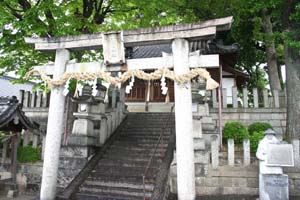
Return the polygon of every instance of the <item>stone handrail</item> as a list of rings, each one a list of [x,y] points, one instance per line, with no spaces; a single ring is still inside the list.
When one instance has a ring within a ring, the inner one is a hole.
[[[84,167],[80,172],[71,182],[61,193],[57,195],[57,199],[59,200],[63,200],[72,199],[73,196],[77,191],[79,187],[83,182],[88,175],[94,168],[98,163],[98,161],[102,158],[104,154],[113,142],[122,128],[126,123],[126,115],[124,119],[121,123],[115,130],[105,143],[94,155]]]

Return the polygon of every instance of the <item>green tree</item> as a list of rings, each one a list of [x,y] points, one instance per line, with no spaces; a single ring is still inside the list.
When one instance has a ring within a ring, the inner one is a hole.
[[[27,72],[30,67],[37,64],[41,64],[53,59],[53,54],[42,54],[31,47],[24,42],[24,37],[52,37],[68,35],[73,35],[98,32],[108,30],[114,30],[122,27],[122,25],[129,17],[133,22],[135,11],[138,8],[131,1],[119,0],[76,0],[72,1],[46,0],[42,1],[38,0],[0,0],[0,57],[0,66],[1,72],[11,71],[15,70],[18,74],[22,76]],[[72,55],[81,58],[82,56],[75,53]],[[116,18],[110,18],[113,14]],[[125,16],[123,19],[119,16]]]
[[[299,122],[300,114],[300,86],[299,82],[300,78],[300,2],[296,0],[285,0],[282,21],[284,33],[285,53],[285,61],[287,73],[287,125],[286,136],[288,140],[295,139],[299,139],[300,135],[300,126]]]

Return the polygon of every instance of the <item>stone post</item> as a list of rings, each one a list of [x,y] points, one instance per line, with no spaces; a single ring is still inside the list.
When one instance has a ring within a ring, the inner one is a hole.
[[[18,140],[19,142],[18,135],[19,135],[18,133],[14,133],[14,134],[11,138],[11,173],[12,180],[11,181],[12,185],[11,185],[7,195],[8,198],[13,198],[17,196],[18,195],[17,180],[17,158]]]
[[[100,127],[100,134],[99,139],[100,145],[103,145],[108,137],[110,136],[108,136],[107,127],[107,118],[108,117],[104,116],[101,118]]]
[[[277,90],[273,90],[274,105],[275,108],[279,108],[280,107],[279,98],[279,91]]]
[[[58,167],[59,161],[59,155],[61,143],[61,138],[64,131],[64,125],[65,117],[64,119],[65,101],[65,97],[63,94],[63,85],[58,87],[52,88],[51,93],[51,99],[49,107],[46,141],[45,145],[44,160],[42,178],[40,197],[41,200],[51,200],[55,199],[57,182]],[[53,78],[58,79],[65,73],[66,65],[70,57],[70,52],[65,49],[57,49],[56,52],[54,72]]]
[[[175,108],[176,130],[176,144],[177,166],[177,180],[178,200],[195,200],[195,176],[194,159],[193,136],[193,128],[192,109],[191,86],[190,80],[185,83],[180,85],[175,82]],[[189,71],[189,44],[187,40],[183,39],[174,39],[172,43],[173,56],[174,60],[174,71],[176,75],[183,74]]]
[[[237,93],[237,87],[232,87],[232,98],[233,108],[238,108]]]
[[[125,105],[125,91],[124,87],[121,87],[119,92],[121,105],[121,117],[120,115],[121,121],[122,121],[124,117]]]
[[[41,157],[42,155],[42,160],[44,160],[45,148],[46,141],[46,137],[44,134],[42,137],[42,153]]]
[[[269,107],[268,91],[269,90],[263,90],[263,95],[264,107],[267,108]]]
[[[228,165],[233,167],[234,165],[234,140],[232,139],[228,139]]]
[[[243,157],[244,155],[243,160],[244,160],[243,164],[246,166],[250,164],[250,143],[249,139],[244,139],[243,142]]]
[[[292,140],[293,150],[294,158],[295,166],[298,167],[300,166],[300,162],[299,149],[300,148],[299,145],[299,139],[294,139]]]
[[[42,105],[42,92],[39,91],[37,94],[36,107],[41,107]]]
[[[20,104],[22,104],[23,106],[24,100],[24,90],[19,90],[19,98],[18,96],[19,100],[18,98]]]
[[[259,107],[258,96],[258,92],[257,88],[253,88],[253,96],[254,108],[258,108]]]
[[[211,138],[211,160],[212,168],[214,169],[218,169],[219,165],[219,143],[217,135],[212,135]]]
[[[218,107],[217,96],[217,92],[216,91],[218,90],[214,89],[212,91],[212,98],[213,104],[213,108],[217,108]]]
[[[222,100],[223,108],[227,108],[227,89],[226,88],[222,88]]]
[[[27,130],[23,131],[23,147],[27,147],[30,141],[30,134],[32,134],[28,131]]]
[[[36,102],[37,94],[36,92],[32,92],[31,99],[31,101],[30,105],[31,103],[30,107],[34,108],[36,106]]]
[[[7,157],[8,143],[7,141],[3,143],[2,152],[2,163],[4,163]]]
[[[46,108],[48,103],[48,97],[47,93],[43,93],[45,94],[42,94],[42,107]]]
[[[121,125],[120,124],[122,121],[122,113],[123,111],[122,106],[122,102],[118,102],[117,105],[117,114],[118,112],[117,116],[118,120],[116,121],[118,121],[117,125]]]
[[[32,144],[33,148],[37,148],[38,144],[38,142],[39,136],[35,134],[33,136],[33,143]]]
[[[247,88],[243,88],[243,106],[244,108],[248,108],[248,92]]]
[[[111,133],[114,132],[114,131],[116,127],[116,112],[114,111],[111,112],[111,116],[112,120],[111,118],[112,122],[112,126]]]
[[[30,92],[28,91],[26,91],[24,96],[23,107],[29,107],[30,105]]]
[[[112,103],[111,108],[112,106],[113,110],[116,108],[116,99],[117,93],[116,95],[117,92],[115,87],[112,87]]]
[[[111,135],[112,131],[112,117],[110,113],[109,113],[105,116],[107,116],[107,137],[109,137]]]

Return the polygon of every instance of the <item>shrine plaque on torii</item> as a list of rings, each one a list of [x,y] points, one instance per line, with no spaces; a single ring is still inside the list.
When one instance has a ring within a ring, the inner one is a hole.
[[[57,38],[25,38],[25,41],[30,44],[34,44],[36,50],[45,51],[56,51],[55,65],[37,66],[35,68],[43,71],[49,75],[53,74],[53,79],[58,79],[66,72],[77,72],[84,69],[84,72],[96,72],[100,70],[113,71],[118,71],[134,69],[144,70],[148,69],[173,68],[176,75],[181,75],[189,71],[190,68],[199,67],[219,67],[219,55],[199,55],[199,52],[189,53],[189,45],[187,40],[192,41],[204,39],[213,39],[216,35],[217,31],[229,30],[233,21],[233,17],[227,17],[192,24],[167,26],[141,29],[109,33],[103,33],[87,35],[72,36]],[[177,167],[177,178],[178,200],[195,200],[195,180],[194,161],[192,113],[191,90],[190,81],[187,81],[184,86],[175,82],[175,104]],[[61,146],[61,134],[63,131],[63,124],[61,123],[64,119],[64,102],[65,98],[62,94],[62,87],[52,88],[50,103],[45,150],[45,156],[40,197],[42,200],[55,199],[60,144]],[[164,56],[157,58],[131,59],[125,60],[124,48],[128,47],[151,44],[161,44],[163,43],[172,43],[172,49],[173,55],[162,54]],[[85,63],[80,63],[68,62],[70,55],[69,50],[91,50],[101,48],[104,50],[104,61]]]

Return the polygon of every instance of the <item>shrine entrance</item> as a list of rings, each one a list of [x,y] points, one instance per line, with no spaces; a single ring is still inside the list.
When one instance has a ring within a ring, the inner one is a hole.
[[[167,94],[166,95],[162,94],[161,89],[160,82],[161,81],[157,80],[150,81],[150,82],[138,79],[135,82],[135,84],[132,89],[131,93],[127,94],[126,93],[126,97],[125,101],[128,102],[174,102],[174,82],[170,80],[166,80],[166,85],[168,88]]]
[[[201,55],[201,51],[190,52],[189,42],[204,39],[213,39],[218,31],[229,30],[233,21],[232,17],[227,17],[192,24],[180,25],[107,33],[56,38],[26,38],[25,42],[35,45],[35,50],[56,52],[54,65],[35,67],[30,73],[38,72],[42,78],[51,88],[51,93],[48,120],[44,159],[42,182],[40,196],[40,200],[50,200],[55,199],[57,182],[57,177],[62,134],[64,129],[64,123],[65,98],[63,94],[64,90],[62,86],[66,84],[71,77],[81,81],[95,80],[99,78],[112,85],[118,86],[129,80],[128,86],[119,89],[125,91],[129,97],[138,100],[150,100],[150,94],[147,98],[146,90],[151,91],[151,85],[144,84],[152,80],[152,101],[163,101],[163,96],[157,91],[160,86],[161,93],[166,95],[169,90],[170,101],[172,98],[172,86],[167,80],[174,80],[174,91],[176,134],[177,187],[178,200],[195,200],[195,178],[193,132],[192,104],[191,91],[191,79],[200,76],[206,79],[206,89],[213,89],[219,86],[204,68],[218,68],[220,64],[218,54],[208,55]],[[134,59],[125,59],[124,49],[136,46],[151,44],[172,44],[172,54],[163,54],[162,57]],[[70,51],[98,49],[103,48],[104,60],[95,62],[85,63],[70,62]],[[145,81],[139,83],[134,92],[135,79],[142,79]],[[111,72],[119,72],[119,76],[112,76]],[[147,73],[148,70],[154,70],[154,73]],[[48,76],[53,74],[53,80]]]

